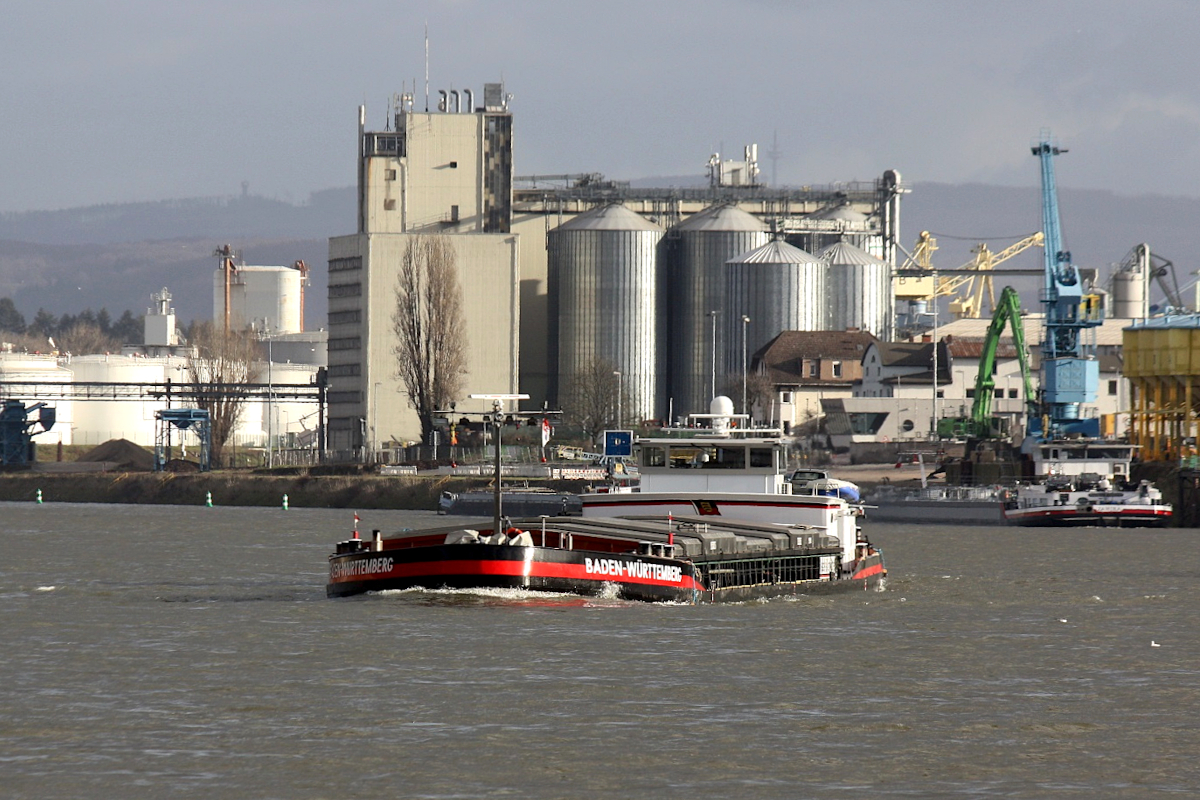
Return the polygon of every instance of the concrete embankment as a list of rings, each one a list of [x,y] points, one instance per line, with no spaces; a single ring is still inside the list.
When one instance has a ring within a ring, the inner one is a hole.
[[[441,492],[466,490],[486,486],[485,480],[443,476],[305,475],[249,474],[242,472],[231,471],[191,474],[119,472],[76,474],[56,474],[25,472],[0,474],[0,501],[36,501],[39,489],[44,502],[78,502],[204,505],[210,492],[214,506],[279,506],[285,493],[290,507],[371,509],[434,510]],[[582,482],[556,481],[538,484],[567,491],[582,491]]]

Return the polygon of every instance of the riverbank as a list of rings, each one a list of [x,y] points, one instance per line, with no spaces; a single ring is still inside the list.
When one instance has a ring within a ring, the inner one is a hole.
[[[406,476],[352,475],[318,476],[303,474],[277,475],[228,471],[189,474],[117,472],[56,474],[27,472],[0,474],[0,501],[35,502],[40,490],[43,502],[72,502],[195,505],[205,505],[211,495],[213,505],[234,506],[280,506],[286,493],[290,507],[418,510],[435,510],[442,491],[459,492],[488,485],[483,479],[445,476]],[[574,481],[545,481],[537,484],[566,491],[582,491],[583,483]]]

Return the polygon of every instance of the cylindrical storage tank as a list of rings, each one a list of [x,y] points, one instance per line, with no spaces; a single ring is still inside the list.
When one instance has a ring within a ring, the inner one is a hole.
[[[71,370],[60,365],[58,355],[0,352],[0,387],[9,382],[18,383],[37,383],[44,391],[75,382]],[[58,444],[70,445],[76,443],[73,437],[75,400],[54,400],[47,403],[56,410],[56,422],[49,432],[34,435],[34,444]],[[42,411],[35,411],[30,414],[29,419],[37,419]],[[0,395],[0,405],[13,394]],[[25,401],[27,409],[35,404],[36,400]]]
[[[893,303],[892,269],[887,263],[846,242],[838,242],[828,247],[820,254],[826,265],[827,329],[832,330],[844,330],[854,328],[869,332],[886,341],[891,340],[894,314]]]
[[[276,266],[242,266],[237,268],[231,281],[230,296],[231,327],[238,330],[248,327],[270,333],[296,333],[303,330],[301,317],[302,277],[299,271],[290,267]],[[224,272],[217,269],[214,274],[214,322],[224,325]]]
[[[1148,316],[1148,309],[1146,303],[1146,277],[1143,271],[1139,269],[1117,271],[1112,277],[1111,307],[1108,312],[1108,316],[1121,319],[1136,319]]]
[[[756,249],[733,258],[726,263],[725,288],[730,307],[725,330],[724,364],[725,374],[741,374],[744,359],[748,370],[750,357],[760,347],[785,330],[814,331],[825,329],[827,312],[825,294],[827,266],[824,261],[780,239],[776,239]]]
[[[614,388],[613,407],[614,421],[617,407],[616,386],[621,390],[620,414],[626,426],[656,416],[656,380],[661,371],[657,326],[659,316],[657,250],[665,231],[620,204],[612,204],[580,215],[548,232],[549,272],[554,277],[552,302],[557,306],[558,354],[558,396],[560,404],[569,405],[573,391],[610,383]]]
[[[714,363],[713,337],[714,327],[711,312],[716,311],[716,352],[720,353],[725,345],[722,340],[730,310],[727,300],[724,274],[726,261],[760,247],[771,239],[765,223],[735,206],[721,205],[705,209],[676,226],[679,238],[676,262],[673,266],[668,293],[670,312],[670,392],[674,416],[680,418],[692,413],[705,413],[714,394],[713,383],[719,395],[727,376],[721,373],[722,363]]]
[[[137,400],[112,400],[94,399],[77,403],[73,436],[76,444],[97,445],[113,439],[125,439],[142,446],[152,447],[155,443],[155,411],[167,406],[163,398],[147,396]],[[186,385],[189,381],[184,359],[151,358],[99,354],[73,357],[68,365],[78,383],[164,384],[168,376],[175,385]],[[186,404],[177,399],[175,406]]]

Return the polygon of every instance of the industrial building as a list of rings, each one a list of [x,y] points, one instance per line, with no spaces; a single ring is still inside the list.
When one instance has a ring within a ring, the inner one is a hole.
[[[420,426],[396,376],[393,325],[397,273],[408,238],[443,234],[454,244],[466,318],[468,393],[529,393],[526,408],[558,405],[577,371],[600,358],[628,380],[631,419],[677,417],[706,410],[714,385],[741,371],[745,352],[753,353],[788,327],[809,325],[813,331],[847,323],[887,338],[894,327],[890,271],[895,264],[901,185],[899,173],[890,170],[875,182],[783,190],[758,184],[756,148],[746,147],[742,159],[712,157],[707,188],[638,188],[591,174],[519,177],[514,171],[514,128],[509,96],[501,84],[486,84],[479,106],[472,90],[442,91],[437,110],[417,110],[412,95],[399,95],[391,102],[382,131],[367,129],[365,107],[359,111],[358,230],[329,240],[330,448],[349,452],[417,438]],[[744,282],[731,293],[729,274],[755,268],[744,257],[777,239],[804,253],[763,269],[801,293],[787,309],[764,308],[761,289]],[[833,248],[839,262],[817,266],[813,255]],[[848,295],[827,302],[829,280]],[[458,410],[483,411],[483,406],[463,399]]]
[[[52,403],[56,411],[56,424],[38,442],[68,445],[98,445],[113,439],[124,439],[149,448],[155,445],[156,412],[172,406],[169,386],[184,387],[189,383],[188,368],[196,354],[177,329],[171,293],[165,288],[151,295],[152,303],[143,318],[143,344],[123,346],[122,352],[78,355],[0,352],[0,382],[4,383],[10,397]],[[265,358],[250,368],[268,386],[312,386],[325,360],[325,331],[299,331],[301,292],[291,290],[282,301],[268,291],[257,306],[252,302],[235,308],[269,310],[274,316],[260,317],[296,330],[262,338]],[[318,446],[319,410],[317,403],[282,392],[276,396],[246,400],[228,445],[232,448],[277,449]],[[298,275],[296,268],[258,268],[275,276]],[[214,298],[214,319],[223,319],[224,292]],[[191,433],[179,440],[189,446],[198,445]],[[216,270],[216,280],[222,280],[223,269]]]
[[[1200,314],[1187,314],[1160,317],[1134,321],[1124,332],[1124,353],[1125,373],[1132,385],[1131,424],[1130,442],[1141,446],[1141,456],[1147,460],[1171,460],[1185,456],[1196,456],[1196,440],[1200,433]]]

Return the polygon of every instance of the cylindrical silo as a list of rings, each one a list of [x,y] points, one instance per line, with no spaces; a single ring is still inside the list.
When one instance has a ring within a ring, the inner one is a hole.
[[[675,228],[679,235],[677,255],[668,290],[670,310],[670,392],[675,418],[692,413],[705,413],[714,394],[720,394],[727,376],[714,358],[725,346],[722,339],[730,312],[724,278],[725,265],[727,260],[765,245],[770,238],[767,228],[760,220],[733,205],[722,205],[709,208],[690,217]],[[716,312],[715,326],[712,312]]]
[[[620,372],[621,415],[627,425],[656,416],[656,381],[659,373],[657,249],[664,230],[621,205],[615,204],[584,213],[548,232],[548,246],[558,322],[558,395],[560,403],[567,402],[573,388],[588,382],[585,377],[599,369]]]
[[[731,259],[726,263],[725,289],[730,311],[725,327],[724,374],[739,374],[755,351],[783,331],[816,331],[825,329],[827,312],[825,295],[827,266],[824,261],[780,239],[776,239],[760,247]]]
[[[1128,257],[1112,275],[1112,283],[1111,306],[1108,311],[1108,316],[1127,319],[1144,318],[1149,315],[1148,296],[1148,286],[1150,271],[1150,253],[1148,245],[1140,244],[1135,246]]]
[[[232,279],[230,288],[231,326],[236,329],[252,326],[257,330],[272,333],[295,333],[303,330],[301,310],[303,276],[295,268],[279,266],[239,266]],[[224,272],[217,269],[213,277],[214,300],[214,320],[220,324],[224,322]]]
[[[839,205],[825,208],[808,215],[806,219],[821,221],[823,230],[810,233],[798,243],[811,253],[819,253],[827,247],[840,241],[853,245],[876,257],[881,257],[883,250],[883,239],[879,234],[868,232],[869,216],[844,203]]]
[[[841,330],[855,328],[869,332],[886,341],[892,339],[893,303],[892,269],[889,264],[846,242],[838,242],[823,250],[820,257],[827,263],[826,286],[828,330]]]
[[[1112,305],[1109,313],[1113,318],[1128,319],[1142,318],[1148,315],[1145,299],[1145,276],[1137,271],[1123,271],[1112,274]]]
[[[94,399],[76,404],[76,414],[73,435],[76,444],[98,445],[111,439],[126,439],[139,445],[150,446],[155,444],[155,411],[164,407],[162,398],[145,397],[138,400],[110,400]],[[72,358],[69,366],[77,383],[93,383],[161,384],[169,377],[178,385],[188,381],[186,368],[174,369],[185,364],[184,359],[152,358],[97,354]]]

